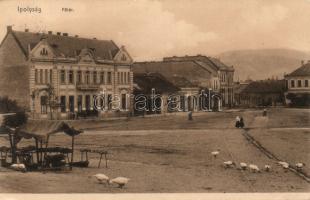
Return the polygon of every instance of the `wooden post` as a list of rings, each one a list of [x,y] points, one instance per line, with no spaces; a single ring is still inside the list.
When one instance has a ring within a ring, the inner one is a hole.
[[[9,136],[11,147],[12,160],[11,161],[12,163],[16,163],[17,161],[16,153],[16,149],[14,141],[14,134],[9,133]]]
[[[107,153],[105,153],[105,156],[106,168],[108,168],[108,164],[107,161],[108,163],[107,158]]]
[[[99,169],[101,163],[102,157],[102,153],[100,153],[100,158],[98,166]]]
[[[35,138],[36,150],[37,164],[39,164],[39,155],[38,146],[38,142],[37,138]]]
[[[43,152],[43,147],[42,140],[40,140],[40,165],[43,166],[43,153],[42,150]]]
[[[49,136],[47,136],[45,147],[44,155],[43,158],[45,159],[47,154],[47,150],[48,146]]]
[[[74,134],[72,137],[72,147],[71,158],[71,162],[70,169],[72,169],[72,166],[74,158]]]

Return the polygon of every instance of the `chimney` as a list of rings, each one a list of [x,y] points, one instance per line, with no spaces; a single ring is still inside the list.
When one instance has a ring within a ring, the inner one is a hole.
[[[12,30],[12,26],[7,26],[7,32],[11,32]]]
[[[76,38],[78,38],[78,35],[75,35]]]
[[[57,35],[61,35],[61,32],[57,32]]]
[[[63,36],[68,36],[68,33],[63,33]]]
[[[25,32],[29,32],[29,29],[25,29]]]
[[[51,35],[52,35],[52,31],[48,31],[48,34]]]
[[[304,65],[304,60],[301,60],[301,65]]]
[[[98,38],[95,37],[92,39],[96,40]]]

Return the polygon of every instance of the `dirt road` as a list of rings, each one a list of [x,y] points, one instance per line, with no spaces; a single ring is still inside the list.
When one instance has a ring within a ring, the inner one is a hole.
[[[257,122],[261,112],[257,111],[235,113],[208,113],[194,116],[194,121],[190,122],[180,116],[172,117],[135,119],[122,123],[116,121],[101,129],[89,130],[77,137],[76,142],[77,148],[105,148],[110,152],[109,157],[108,168],[97,168],[98,158],[93,154],[90,159],[90,168],[75,168],[70,172],[61,172],[57,173],[51,172],[45,174],[37,172],[21,173],[1,168],[0,179],[1,183],[0,192],[31,192],[46,193],[79,192],[83,193],[88,192],[96,193],[157,192],[310,192],[309,183],[289,171],[283,169],[248,142],[242,134],[244,130],[233,128],[235,114],[244,116],[247,125],[252,128],[250,132],[272,151],[293,163],[298,160],[309,163],[309,150],[306,146],[310,137],[308,128],[294,135],[282,130],[273,130],[277,127],[284,128],[272,122],[274,126],[268,128],[270,119],[266,122]],[[103,173],[111,177],[124,176],[131,179],[128,185],[123,189],[98,183],[92,176],[97,173]],[[258,165],[261,169],[266,163],[272,166],[271,172],[252,173],[248,170],[240,170],[238,166],[240,162],[252,163]],[[56,135],[50,139],[51,146],[70,146],[71,138],[61,135]],[[225,169],[221,163],[230,159],[238,165],[231,169]],[[216,159],[209,152],[220,149],[220,154]],[[30,144],[30,141],[23,141],[23,145]],[[305,117],[298,112],[295,116]],[[79,155],[76,155],[75,160],[79,160]],[[306,123],[297,127],[305,127]]]

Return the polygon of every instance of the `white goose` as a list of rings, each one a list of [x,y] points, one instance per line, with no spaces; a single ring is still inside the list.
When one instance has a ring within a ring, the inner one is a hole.
[[[109,183],[114,184],[112,183],[118,184],[119,188],[123,188],[123,186],[124,186],[128,183],[130,179],[125,177],[119,177],[109,180]]]
[[[224,162],[223,163],[225,168],[229,168],[233,166],[234,165],[236,164],[232,161],[226,161]]]
[[[23,164],[12,164],[10,167],[15,170],[20,171],[26,172],[24,171],[26,171],[26,166]]]
[[[253,173],[260,172],[260,170],[257,165],[251,164],[249,166],[250,169]]]
[[[109,185],[109,177],[104,174],[100,173],[102,174],[97,174],[93,175],[99,182],[100,184],[104,182],[107,182]]]
[[[305,163],[296,163],[295,165],[297,169],[298,170],[302,170],[302,169],[305,165]]]
[[[220,151],[219,153],[219,150],[215,151],[212,151],[211,154],[214,158],[218,157],[216,156],[219,155]]]
[[[282,166],[284,169],[288,169],[289,168],[289,164],[288,163],[283,161],[279,161],[278,164]]]
[[[270,165],[266,165],[264,166],[265,170],[265,171],[269,172],[271,168],[271,166]]]
[[[241,162],[240,165],[241,169],[245,170],[247,168],[247,164],[243,162]]]

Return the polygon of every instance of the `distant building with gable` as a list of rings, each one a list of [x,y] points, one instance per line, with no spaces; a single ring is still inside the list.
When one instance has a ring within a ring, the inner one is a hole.
[[[302,60],[301,66],[289,74],[285,75],[286,84],[286,88],[287,90],[285,94],[286,99],[286,103],[289,105],[296,106],[310,106],[310,60],[306,63]]]
[[[163,61],[141,62],[137,62],[133,64],[133,69],[134,73],[158,73],[165,77],[169,81],[181,88],[182,93],[180,93],[181,97],[180,101],[182,105],[185,105],[184,111],[193,110],[200,110],[194,108],[205,107],[206,106],[211,109],[218,110],[223,107],[229,107],[233,106],[234,99],[233,90],[233,84],[234,68],[227,66],[218,59],[199,55],[198,56],[168,57],[163,58]],[[201,105],[203,104],[202,100],[195,97],[200,95],[203,90],[208,95],[212,96],[210,105]]]

